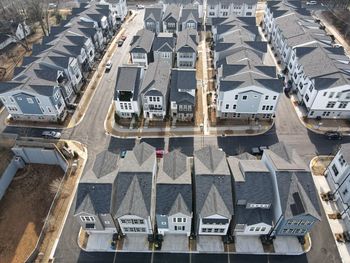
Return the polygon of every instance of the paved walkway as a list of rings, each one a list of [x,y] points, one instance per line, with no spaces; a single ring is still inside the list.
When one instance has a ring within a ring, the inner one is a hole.
[[[337,242],[335,236],[336,233],[342,233],[346,231],[344,223],[342,219],[330,219],[327,215],[327,220],[330,226],[333,233],[333,237],[343,263],[347,263],[350,262],[350,243]],[[317,176],[313,175],[313,179],[317,190],[319,194],[328,192],[331,190],[325,176]],[[320,198],[322,205],[326,215],[338,213],[338,210],[335,202],[329,201],[324,201]],[[319,157],[315,157],[310,163],[314,165]]]

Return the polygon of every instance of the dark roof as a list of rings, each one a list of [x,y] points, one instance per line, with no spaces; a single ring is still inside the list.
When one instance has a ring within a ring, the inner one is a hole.
[[[156,189],[156,214],[161,215],[166,215],[170,216],[176,213],[180,212],[186,215],[191,215],[192,211],[192,184],[157,184]]]
[[[91,214],[100,214],[109,213],[111,206],[111,199],[113,184],[111,183],[79,183],[77,193],[75,208],[75,215],[81,212],[85,212]]]
[[[200,20],[199,21],[199,16],[198,7],[192,5],[188,5],[182,9],[182,11],[179,23],[183,23],[189,20],[193,20],[198,23]]]
[[[193,29],[188,28],[178,33],[178,35],[176,47],[176,52],[196,52],[198,43],[198,35],[197,31]]]
[[[153,51],[164,51],[173,52],[175,47],[176,40],[172,33],[159,33],[155,38],[153,44]]]
[[[170,101],[175,101],[179,103],[184,100],[188,102],[191,102],[193,106],[195,103],[195,92],[197,83],[196,78],[196,70],[194,69],[172,69],[171,78],[171,82]]]
[[[141,83],[141,73],[143,69],[142,67],[126,65],[118,67],[118,71],[117,76],[115,87],[115,100],[117,97],[117,91],[128,91],[133,92],[133,100],[137,100]]]
[[[180,6],[175,4],[169,4],[166,8],[164,13],[163,20],[164,21],[165,21],[172,17],[173,18],[177,21],[179,21],[180,15]]]
[[[130,52],[139,52],[141,51],[145,53],[149,53],[151,51],[154,38],[155,34],[153,32],[146,29],[142,29],[137,32],[137,33],[130,44],[131,45]]]
[[[145,173],[119,172],[117,176],[116,183],[115,202],[114,200],[113,217],[120,217],[126,215],[134,215],[139,216],[143,218],[147,218],[150,214],[151,205],[152,185],[152,173]]]
[[[152,7],[146,7],[145,9],[144,20],[152,18],[151,19],[157,22],[161,23],[162,19],[162,12],[163,14],[162,7],[160,6],[156,6]]]
[[[273,207],[271,206],[267,209],[258,208],[248,209],[244,206],[243,205],[239,205],[235,207],[235,223],[237,224],[241,224],[252,225],[260,223],[264,223],[271,226],[273,225]]]

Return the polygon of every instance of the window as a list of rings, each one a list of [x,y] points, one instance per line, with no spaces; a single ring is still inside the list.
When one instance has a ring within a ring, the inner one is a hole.
[[[224,229],[222,227],[219,231],[220,233],[224,233]]]
[[[260,231],[260,227],[256,227],[255,231]]]
[[[182,222],[182,218],[177,218],[177,222],[181,223]]]
[[[254,227],[250,227],[249,231],[254,231]]]
[[[157,97],[157,102],[160,102],[160,97]]]
[[[325,92],[324,91],[323,96],[326,96],[327,94],[327,92]]]
[[[336,103],[337,102],[328,102],[326,106],[326,108],[334,108],[334,107]]]
[[[270,106],[270,110],[273,110],[273,106]]]
[[[92,216],[80,216],[81,220],[84,222],[95,222],[95,218]]]
[[[152,102],[153,97],[149,97],[149,101]]]
[[[246,95],[242,97],[242,100],[247,100],[247,96]]]
[[[336,177],[339,173],[339,172],[335,164],[333,164],[332,167],[333,172]]]
[[[228,9],[228,5],[221,5],[221,9]]]
[[[33,104],[34,102],[32,98],[27,98],[27,102],[30,104]]]
[[[175,223],[176,222],[176,218],[173,218],[173,222]]]
[[[262,107],[262,110],[265,110],[266,108],[266,106],[264,104]]]
[[[328,112],[324,112],[323,111],[322,116],[326,117],[324,116],[329,116],[330,114],[329,110]]]
[[[308,102],[309,101],[309,97],[307,93],[305,96],[305,100]]]
[[[273,96],[273,100],[276,100],[277,98],[277,96]]]
[[[40,103],[40,101],[37,97],[36,100],[39,105]]]
[[[246,8],[251,9],[254,7],[252,5],[247,5],[249,6]]]
[[[50,107],[47,107],[48,112],[51,113],[52,112]]]
[[[265,97],[265,100],[268,100],[269,98],[269,96],[267,94]]]
[[[313,88],[313,86],[310,86],[309,89],[310,92],[312,92]]]
[[[265,231],[266,229],[266,227],[262,227],[261,230],[261,231]]]
[[[346,189],[342,192],[344,196],[345,195],[348,193],[348,189]]]
[[[348,103],[349,102],[340,102],[340,103],[338,107],[338,108],[342,108],[343,109],[347,107]]]
[[[238,100],[238,95],[235,95],[235,100]]]
[[[339,98],[341,96],[341,92],[339,92],[336,94],[336,98]]]
[[[333,98],[334,94],[334,92],[330,92],[329,97],[329,98]]]
[[[187,219],[186,221],[186,218],[183,218],[183,222],[186,223]]]
[[[344,167],[344,165],[346,162],[343,156],[344,155],[341,155],[338,160],[342,167],[343,165]]]
[[[225,107],[225,109],[229,109],[229,104],[226,104]]]
[[[110,221],[104,221],[104,224],[108,224],[106,225],[110,224]]]
[[[234,104],[233,107],[233,109],[236,109],[236,104]]]

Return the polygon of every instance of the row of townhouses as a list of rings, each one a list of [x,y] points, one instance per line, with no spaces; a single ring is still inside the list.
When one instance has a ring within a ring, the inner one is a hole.
[[[168,114],[174,118],[184,121],[190,121],[194,119],[195,106],[196,72],[194,69],[173,68],[165,61],[157,60],[150,64],[146,72],[142,66],[134,65],[124,65],[118,68],[118,74],[115,89],[114,98],[116,113],[120,118],[130,118],[138,116],[143,112],[143,117],[150,119],[163,119]]]
[[[292,82],[292,88],[296,95],[298,102],[304,106],[307,118],[339,118],[343,119],[350,117],[350,90],[350,82],[349,78],[350,74],[349,58],[345,54],[343,47],[333,47],[331,38],[314,19],[309,12],[296,1],[268,1],[266,7],[262,27],[265,34],[278,60],[287,75],[287,79]]]
[[[125,158],[119,160],[117,169],[102,176],[99,180],[83,178],[79,185],[75,207],[75,216],[81,227],[89,233],[119,233],[123,235],[143,235],[160,234],[165,236],[173,234],[192,235],[205,235],[232,236],[243,235],[271,237],[276,236],[292,236],[301,238],[310,231],[315,223],[320,220],[320,210],[315,189],[309,169],[294,150],[281,143],[273,145],[264,151],[261,161],[247,153],[226,158],[226,153],[210,145],[195,152],[193,159],[176,150],[166,154],[157,162],[155,148],[143,142],[135,146],[132,151],[127,151]]]
[[[177,38],[170,33],[160,33],[156,36],[152,31],[145,29],[140,29],[134,37],[131,43],[130,54],[132,63],[141,65],[147,68],[150,63],[157,59],[168,62],[171,67],[175,64],[179,68],[195,68],[197,57],[198,35],[197,30],[188,28],[182,31],[177,34]]]
[[[68,109],[73,106],[88,73],[91,70],[94,63],[104,50],[108,42],[117,30],[118,24],[115,13],[110,11],[107,5],[97,5],[93,3],[89,5],[83,4],[78,8],[73,8],[70,16],[58,26],[52,27],[49,36],[43,37],[42,43],[33,45],[31,56],[24,58],[21,66],[16,68],[14,72],[14,78],[10,81],[0,83],[0,99],[11,117],[20,120],[61,122],[65,119]]]
[[[181,31],[190,28],[197,30],[201,23],[201,18],[198,3],[194,4],[189,4],[185,5],[173,3],[167,3],[167,4],[148,7],[145,9],[144,22],[144,27],[158,35],[161,32],[172,33],[176,34]]]
[[[330,188],[330,194],[329,192],[330,199],[335,201],[336,203],[341,217],[344,221],[348,234],[350,234],[350,171],[350,144],[342,144],[331,162],[328,166],[325,172],[326,177]]]
[[[255,17],[244,17],[233,16],[226,18],[216,18],[212,19],[213,50],[213,62],[216,69],[216,116],[223,119],[228,118],[261,119],[270,119],[274,117],[279,98],[280,93],[283,87],[283,83],[277,79],[276,67],[266,64],[267,42],[262,41],[256,24]]]

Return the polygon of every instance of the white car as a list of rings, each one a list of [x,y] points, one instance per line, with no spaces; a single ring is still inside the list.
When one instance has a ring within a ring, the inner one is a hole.
[[[146,7],[143,5],[138,5],[140,4],[136,5],[136,8],[139,9],[144,9]]]
[[[317,5],[317,1],[308,1],[307,0],[306,5]]]
[[[50,131],[44,131],[43,133],[42,131],[42,136],[46,138],[60,139],[59,138],[61,137],[61,133],[60,132]]]
[[[341,44],[335,43],[331,45],[333,46],[331,47],[335,48],[339,48],[343,47]]]
[[[106,64],[105,69],[107,70],[105,71],[110,71],[110,70],[112,66],[112,62],[109,60]]]

